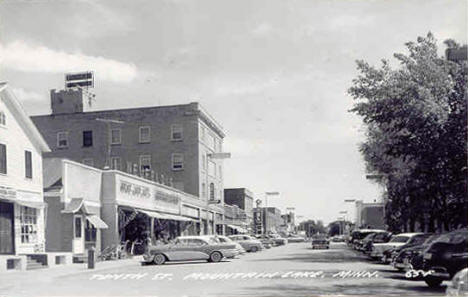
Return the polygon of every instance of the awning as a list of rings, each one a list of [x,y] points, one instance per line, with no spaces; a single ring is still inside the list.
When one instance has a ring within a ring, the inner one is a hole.
[[[164,214],[165,217],[166,215],[166,219],[181,221],[195,221],[193,222],[199,221],[191,218],[190,218],[177,215],[168,214]]]
[[[228,224],[227,226],[241,233],[247,233],[248,231],[246,229],[239,226],[231,225]]]
[[[138,209],[136,210],[147,215],[153,218],[163,219],[168,220],[189,221],[196,221],[196,220],[189,218],[177,215],[162,213],[154,211],[144,210]]]
[[[90,223],[94,225],[96,228],[101,229],[107,229],[108,227],[108,226],[99,216],[95,215],[88,215],[86,217]]]
[[[161,219],[166,219],[166,215],[155,211],[151,211],[145,210],[137,209],[137,211],[145,214],[149,216],[149,217]]]
[[[70,202],[71,203],[69,203],[65,205],[65,209],[60,212],[64,213],[75,213],[79,211],[84,205],[84,199],[82,198],[72,198]]]
[[[29,201],[14,199],[8,199],[0,198],[0,201],[5,201],[18,204],[18,205],[25,206],[33,208],[44,208],[46,205],[47,204],[41,201]]]

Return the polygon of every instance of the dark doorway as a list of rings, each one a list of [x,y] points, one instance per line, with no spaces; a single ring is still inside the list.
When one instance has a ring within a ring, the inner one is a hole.
[[[0,202],[0,254],[14,254],[14,220],[13,222],[14,216],[14,210],[13,203]]]

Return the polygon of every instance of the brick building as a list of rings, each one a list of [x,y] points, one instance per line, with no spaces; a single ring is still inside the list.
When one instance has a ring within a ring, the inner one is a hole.
[[[256,228],[255,226],[256,233],[259,233],[258,223],[260,220],[261,224],[262,233],[266,234],[271,233],[277,233],[280,231],[284,221],[283,220],[280,209],[273,207],[257,207],[253,209],[254,217],[256,217]]]
[[[233,205],[237,206],[245,212],[246,218],[245,222],[247,223],[247,226],[252,227],[253,219],[253,204],[254,200],[253,195],[251,191],[245,188],[232,188],[228,189],[224,189],[224,201],[226,204]]]
[[[212,154],[222,152],[223,139],[225,135],[221,126],[197,103],[168,106],[145,107],[84,112],[83,105],[83,92],[78,89],[67,89],[69,90],[51,91],[51,100],[52,114],[31,117],[52,150],[46,157],[66,158],[101,169],[107,167],[147,177],[162,184],[171,185],[178,189],[206,200],[223,200],[223,161]]]

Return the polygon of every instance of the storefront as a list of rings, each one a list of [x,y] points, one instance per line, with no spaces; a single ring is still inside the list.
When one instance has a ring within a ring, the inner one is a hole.
[[[169,187],[126,173],[112,170],[103,172],[104,191],[103,198],[103,209],[102,214],[105,221],[109,222],[110,228],[103,233],[103,239],[104,247],[116,244],[124,245],[127,251],[137,254],[142,253],[142,247],[149,238],[153,244],[168,242],[176,237],[188,232],[196,224],[197,220],[192,211],[190,216],[181,215],[182,209],[181,198],[185,193]]]
[[[93,248],[97,250],[101,250],[101,242],[100,238],[101,231],[109,227],[101,218],[101,201],[102,171],[98,169],[75,162],[57,158],[44,158],[45,176],[51,177],[45,180],[44,199],[47,204],[46,225],[46,252],[62,252],[71,253],[74,262],[84,262],[87,256],[87,250]]]
[[[19,254],[17,255],[25,254],[44,253],[44,218],[45,204],[43,203],[41,193],[21,191],[0,186],[0,254],[10,255]]]

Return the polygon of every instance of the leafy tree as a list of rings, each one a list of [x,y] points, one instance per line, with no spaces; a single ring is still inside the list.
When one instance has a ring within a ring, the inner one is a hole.
[[[360,150],[364,158],[368,171],[384,176],[380,181],[386,188],[386,223],[392,231],[414,230],[419,225],[420,229],[432,231],[443,229],[448,230],[467,225],[467,174],[466,170],[467,154],[466,144],[467,136],[467,121],[466,117],[467,97],[466,85],[467,79],[467,59],[460,61],[450,61],[443,57],[438,56],[436,40],[430,32],[426,37],[419,37],[416,42],[405,43],[410,54],[394,54],[400,65],[397,69],[392,69],[388,61],[384,60],[378,69],[364,61],[356,61],[359,74],[348,91],[355,101],[352,112],[361,116],[367,129],[365,142],[360,145]],[[451,49],[459,49],[462,47],[451,39],[444,43]]]

